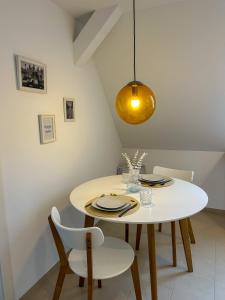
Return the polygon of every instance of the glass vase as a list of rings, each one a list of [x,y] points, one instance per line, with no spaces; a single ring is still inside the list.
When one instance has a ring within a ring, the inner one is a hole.
[[[129,169],[129,183],[137,184],[140,182],[138,181],[140,173],[140,169],[132,168],[133,169]]]
[[[141,186],[139,181],[138,178],[139,180],[140,169],[136,169],[132,168],[133,169],[129,169],[129,181],[127,185],[127,188],[128,192],[132,193],[136,193],[140,191]]]

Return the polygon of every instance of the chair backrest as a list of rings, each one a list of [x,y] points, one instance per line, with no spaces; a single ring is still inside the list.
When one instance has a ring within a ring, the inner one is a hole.
[[[86,250],[86,234],[91,232],[92,248],[94,248],[98,247],[102,245],[104,241],[104,237],[103,233],[101,229],[97,227],[81,228],[74,228],[66,227],[61,224],[61,218],[58,209],[54,206],[51,211],[51,218],[61,238],[65,245],[72,249]]]
[[[188,170],[181,170],[166,168],[159,166],[155,166],[153,169],[153,173],[158,175],[162,175],[170,177],[172,177],[180,179],[187,181],[192,182],[194,177],[194,171]]]

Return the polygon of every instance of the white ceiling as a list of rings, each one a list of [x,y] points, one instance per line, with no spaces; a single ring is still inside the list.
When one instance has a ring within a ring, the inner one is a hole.
[[[119,3],[124,11],[129,11],[132,6],[132,0],[51,0],[66,10],[71,14],[76,17],[89,12],[100,9],[105,7],[114,5]],[[153,7],[170,3],[174,2],[185,1],[183,0],[136,0],[136,5],[137,9],[144,9]]]

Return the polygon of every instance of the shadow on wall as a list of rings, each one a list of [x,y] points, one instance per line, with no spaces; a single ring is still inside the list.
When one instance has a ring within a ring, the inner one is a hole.
[[[22,281],[28,278],[39,279],[52,267],[58,262],[59,258],[56,250],[55,245],[50,228],[48,222],[48,217],[50,214],[51,208],[48,203],[48,207],[44,207],[41,212],[37,213],[37,218],[30,223],[33,227],[40,226],[40,215],[41,219],[45,219],[41,233],[38,237],[32,236],[26,238],[31,245],[33,243],[32,247],[29,247],[29,253],[25,254],[28,259],[22,263],[21,274],[25,274],[16,279],[16,286],[25,286],[25,282]],[[66,208],[61,209],[62,198],[57,200],[53,205],[59,208],[61,215],[63,224],[70,227],[82,227],[84,223],[84,216],[73,208],[70,204],[65,207]],[[52,293],[51,286],[50,287],[45,289],[51,294]],[[20,246],[26,251],[24,245]],[[30,232],[37,232],[34,230],[30,230]],[[19,234],[18,236],[17,243],[19,240]],[[64,202],[68,203],[68,199]],[[17,244],[15,241],[15,245]],[[23,232],[20,233],[23,234]]]
[[[5,299],[3,287],[2,272],[2,268],[0,264],[0,299]]]
[[[84,223],[84,215],[79,212],[70,204],[61,212],[62,222],[62,224],[65,226],[79,228],[79,227],[83,227]]]
[[[214,202],[221,204],[216,206],[217,209],[225,209],[225,154],[224,154],[209,171],[206,175],[204,179],[201,184],[201,187],[207,192],[209,199],[209,207],[213,207]]]
[[[4,196],[5,196],[3,188],[2,176],[1,167],[1,163],[0,165],[0,299],[3,300],[14,299],[15,297],[14,293],[13,280],[12,265],[10,248],[7,224],[5,206],[5,200]]]

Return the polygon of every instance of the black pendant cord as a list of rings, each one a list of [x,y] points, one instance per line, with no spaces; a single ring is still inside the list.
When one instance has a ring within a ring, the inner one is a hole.
[[[133,52],[134,50],[133,56],[134,54],[133,63],[134,79],[135,82],[136,80],[136,30],[135,15],[135,0],[133,0],[133,49],[134,47]]]

